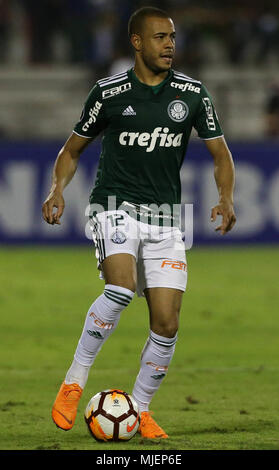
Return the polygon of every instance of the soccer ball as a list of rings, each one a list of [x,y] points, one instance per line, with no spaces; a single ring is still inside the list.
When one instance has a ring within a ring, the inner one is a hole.
[[[140,421],[137,403],[135,401],[131,396],[122,390],[114,389],[110,389],[98,393],[91,398],[85,410],[85,420],[89,430],[93,437],[98,441],[114,441],[129,440],[134,436],[138,429]]]

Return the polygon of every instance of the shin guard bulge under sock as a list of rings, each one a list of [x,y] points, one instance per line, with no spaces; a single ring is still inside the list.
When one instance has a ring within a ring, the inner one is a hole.
[[[149,405],[153,396],[160,386],[162,381],[166,374],[175,350],[175,345],[177,338],[177,334],[174,338],[169,338],[158,335],[151,331],[150,330],[150,335],[144,347],[141,357],[141,367],[135,383],[132,395],[138,404],[140,413],[149,410]]]
[[[133,298],[134,293],[128,289],[106,283],[104,293],[96,299],[88,310],[83,330],[76,349],[73,362],[67,373],[65,380],[66,383],[78,383],[83,389],[87,380],[89,371],[97,355],[104,343],[116,328],[120,318],[120,314]]]

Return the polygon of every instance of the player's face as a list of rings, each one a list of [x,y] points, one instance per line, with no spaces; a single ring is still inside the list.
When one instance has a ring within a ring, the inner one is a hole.
[[[175,31],[173,21],[169,18],[160,18],[153,17],[145,19],[143,30],[140,36],[140,53],[143,61],[149,69],[156,73],[164,72],[171,68],[175,49]]]

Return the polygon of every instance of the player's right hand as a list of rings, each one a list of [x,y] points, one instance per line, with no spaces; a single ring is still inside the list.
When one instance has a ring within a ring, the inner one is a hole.
[[[65,205],[64,199],[61,193],[54,192],[50,192],[50,193],[44,202],[42,208],[42,212],[44,220],[48,223],[52,225],[56,224],[60,225],[61,224],[60,219],[63,213]],[[54,208],[57,208],[56,212],[55,213]]]

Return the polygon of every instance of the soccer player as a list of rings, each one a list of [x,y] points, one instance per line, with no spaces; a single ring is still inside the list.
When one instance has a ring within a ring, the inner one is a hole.
[[[181,203],[180,170],[193,126],[204,141],[214,161],[214,174],[219,194],[218,204],[211,210],[211,220],[215,222],[217,215],[222,215],[222,223],[215,229],[224,235],[231,230],[236,220],[233,207],[234,169],[232,157],[226,143],[210,96],[202,83],[172,69],[175,46],[175,27],[167,12],[151,7],[145,7],[138,10],[131,16],[128,26],[129,37],[135,52],[135,64],[132,69],[97,81],[89,94],[79,121],[58,155],[54,166],[52,187],[42,209],[44,220],[50,224],[59,224],[64,208],[63,190],[75,174],[81,153],[96,136],[103,132],[102,148],[96,181],[90,197],[92,208],[90,216],[98,266],[105,283],[104,291],[91,305],[86,316],[84,327],[71,364],[53,405],[52,417],[57,426],[65,430],[71,429],[75,420],[79,400],[87,381],[89,370],[103,344],[116,328],[122,311],[132,300],[135,292],[146,297],[150,318],[150,333],[142,352],[139,372],[136,378],[132,394],[138,404],[140,413],[140,434],[147,438],[168,438],[167,434],[151,416],[149,409],[150,402],[166,374],[175,350],[182,297],[186,287],[187,276],[185,248],[174,208]],[[111,207],[112,199],[116,205]]]

